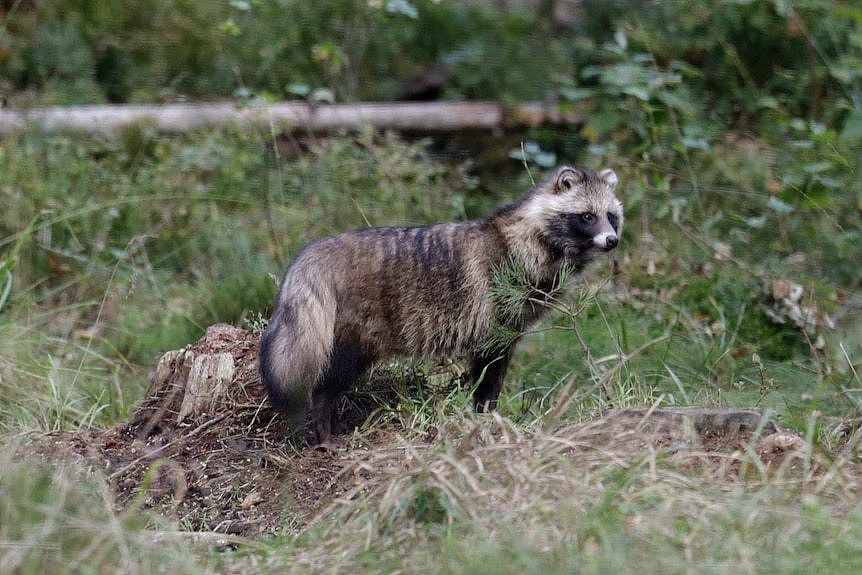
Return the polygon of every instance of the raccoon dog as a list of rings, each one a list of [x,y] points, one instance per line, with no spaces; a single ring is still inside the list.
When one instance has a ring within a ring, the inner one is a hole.
[[[493,296],[494,272],[510,260],[521,267],[541,295],[551,288],[564,263],[579,271],[599,252],[617,247],[623,223],[623,207],[616,197],[617,175],[609,168],[598,173],[585,169],[560,167],[551,178],[486,219],[426,226],[370,228],[346,232],[309,243],[298,253],[283,279],[274,306],[274,312],[260,343],[260,370],[271,403],[287,417],[293,430],[301,429],[308,412],[314,443],[327,444],[331,439],[335,402],[339,394],[356,384],[373,362],[396,354],[426,358],[444,355],[469,358],[477,411],[495,408],[515,342],[487,346],[493,326],[508,321],[514,330],[521,331],[540,316],[544,309],[532,297],[515,320],[503,318]]]

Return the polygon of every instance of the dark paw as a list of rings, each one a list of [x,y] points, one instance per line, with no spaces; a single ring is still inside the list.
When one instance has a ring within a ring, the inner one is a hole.
[[[323,452],[345,451],[348,447],[348,443],[344,438],[338,437],[331,437],[327,439],[316,443],[313,447],[316,451]]]

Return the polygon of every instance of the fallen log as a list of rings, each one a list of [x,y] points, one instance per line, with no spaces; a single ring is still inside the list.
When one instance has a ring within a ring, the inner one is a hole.
[[[689,426],[700,435],[751,433],[758,431],[762,433],[777,433],[779,430],[774,421],[773,417],[759,409],[753,408],[721,407],[691,407],[638,408],[612,409],[605,413],[604,417],[623,417],[639,420],[644,424],[654,424],[664,422]]]
[[[497,102],[362,102],[343,104],[315,104],[297,101],[241,105],[231,102],[203,103],[184,103],[157,105],[119,105],[0,109],[0,135],[26,129],[61,130],[89,133],[109,133],[134,124],[150,125],[161,132],[176,133],[207,127],[230,126],[266,128],[282,132],[301,131],[318,133],[339,130],[354,131],[366,126],[382,129],[425,131],[495,130],[516,127],[534,127],[542,125],[566,125],[583,123],[585,113],[539,102],[526,103],[510,106]]]

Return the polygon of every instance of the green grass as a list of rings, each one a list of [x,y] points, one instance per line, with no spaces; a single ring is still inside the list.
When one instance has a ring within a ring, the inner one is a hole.
[[[4,446],[0,454],[0,568],[4,573],[120,573],[143,574],[168,570],[173,573],[208,573],[207,557],[190,555],[182,539],[168,535],[159,541],[153,528],[165,530],[169,523],[140,510],[140,502],[122,511],[117,511],[110,487],[103,478],[95,477],[77,466],[59,467],[52,470],[41,468],[35,460],[21,461],[12,453],[23,444],[15,442]]]

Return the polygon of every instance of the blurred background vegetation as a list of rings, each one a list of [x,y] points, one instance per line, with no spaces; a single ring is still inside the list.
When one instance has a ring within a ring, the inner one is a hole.
[[[5,434],[116,423],[129,415],[159,354],[192,341],[216,320],[259,326],[290,256],[307,240],[352,227],[437,221],[484,216],[560,163],[617,169],[628,220],[615,265],[597,265],[589,280],[605,286],[577,320],[594,362],[569,330],[544,329],[527,339],[516,356],[501,412],[528,421],[572,381],[589,391],[572,404],[571,418],[594,414],[602,406],[634,404],[740,404],[775,408],[792,425],[802,426],[816,412],[832,418],[832,428],[862,415],[859,369],[862,352],[862,6],[839,0],[570,1],[294,0],[1,0],[0,93],[8,106],[232,100],[243,106],[291,98],[319,103],[427,97],[449,100],[493,99],[509,103],[532,100],[587,113],[583,125],[509,132],[435,135],[376,133],[286,134],[240,129],[208,130],[168,137],[143,124],[103,137],[25,130],[0,138],[0,428]],[[781,304],[784,292],[803,289],[792,305]]]

